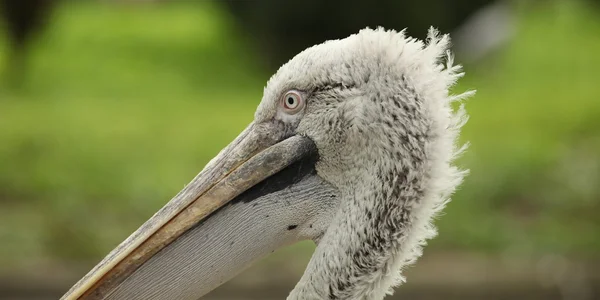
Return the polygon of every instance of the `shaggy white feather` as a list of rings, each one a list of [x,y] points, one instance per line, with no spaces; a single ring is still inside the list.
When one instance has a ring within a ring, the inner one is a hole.
[[[450,103],[472,96],[473,91],[451,96],[448,91],[463,74],[459,65],[453,65],[453,58],[449,50],[450,38],[431,28],[427,41],[423,42],[406,36],[404,32],[366,29],[345,39],[326,42],[303,51],[281,68],[269,81],[255,118],[257,122],[267,121],[277,109],[277,98],[288,89],[300,89],[310,94],[305,111],[297,118],[296,131],[313,139],[319,148],[320,160],[317,168],[318,174],[340,190],[341,204],[329,225],[319,237],[318,246],[302,279],[287,299],[380,299],[393,292],[392,288],[404,281],[400,271],[414,262],[421,254],[426,241],[437,234],[431,220],[444,206],[467,172],[454,167],[451,162],[466,148],[456,145],[461,126],[468,120],[462,106],[454,113]]]
[[[380,273],[381,280],[378,285],[373,287],[373,299],[382,299],[386,294],[391,296],[394,287],[406,281],[401,272],[404,268],[414,263],[422,254],[422,249],[428,239],[434,238],[437,234],[437,230],[432,222],[434,217],[439,213],[450,200],[451,196],[467,174],[469,170],[461,170],[451,163],[466,150],[468,144],[458,147],[458,139],[461,127],[465,124],[468,118],[462,104],[455,113],[450,106],[452,102],[462,100],[473,95],[475,91],[471,91],[456,95],[449,95],[448,91],[463,75],[460,65],[453,65],[453,55],[448,49],[450,45],[450,39],[448,35],[439,36],[438,32],[432,28],[429,32],[427,43],[423,47],[421,61],[429,67],[411,74],[416,90],[420,92],[427,101],[423,102],[429,112],[435,134],[439,138],[430,140],[426,150],[428,154],[427,167],[430,178],[426,184],[425,193],[420,207],[413,211],[414,217],[411,228],[406,231],[406,240],[402,243],[401,247],[392,253],[390,267]],[[446,64],[440,63],[442,58],[446,58]]]

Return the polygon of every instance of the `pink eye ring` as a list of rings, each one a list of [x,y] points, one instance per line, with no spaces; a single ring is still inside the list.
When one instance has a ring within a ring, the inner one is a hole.
[[[288,113],[294,114],[301,110],[304,106],[304,100],[301,93],[295,90],[290,90],[284,94],[281,100],[281,104],[285,111]]]

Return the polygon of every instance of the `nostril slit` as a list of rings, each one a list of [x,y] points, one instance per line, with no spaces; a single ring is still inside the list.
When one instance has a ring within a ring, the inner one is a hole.
[[[297,228],[298,225],[289,225],[288,228],[288,230],[292,230],[296,228]]]

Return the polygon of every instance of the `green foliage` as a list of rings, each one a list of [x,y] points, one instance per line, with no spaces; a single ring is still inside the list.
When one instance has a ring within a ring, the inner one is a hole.
[[[8,257],[24,260],[32,257],[57,256],[77,259],[101,255],[140,224],[172,196],[251,120],[267,76],[257,77],[249,56],[244,52],[220,11],[209,5],[176,4],[123,7],[90,3],[66,3],[58,12],[47,35],[32,50],[24,83],[18,87],[6,85],[12,74],[4,72],[4,84],[0,89],[0,221],[1,251],[8,251]]]
[[[176,3],[123,6],[89,2],[67,2],[57,10],[50,29],[29,55],[22,85],[9,85],[12,74],[5,69],[0,86],[0,245],[0,256],[14,263],[33,259],[85,259],[101,257],[157,210],[186,183],[251,120],[268,75],[253,62],[258,55],[249,51],[229,18],[213,1],[198,4]],[[595,67],[600,66],[600,20],[596,11],[572,0],[517,7],[519,24],[516,38],[495,56],[476,66],[466,66],[467,76],[455,91],[476,88],[479,94],[466,104],[472,120],[465,126],[464,139],[472,143],[461,164],[471,169],[471,175],[439,221],[440,235],[433,243],[434,248],[522,252],[561,252],[594,253],[600,250],[600,240],[596,237],[600,224],[594,213],[600,210],[600,109],[598,79]],[[6,45],[0,42],[0,54],[6,51]]]
[[[466,104],[471,118],[465,127],[463,137],[472,144],[462,163],[471,169],[471,175],[446,211],[446,215],[439,221],[441,235],[434,243],[439,246],[470,247],[504,251],[577,253],[592,254],[600,250],[600,241],[597,237],[600,221],[595,215],[600,209],[600,104],[597,68],[600,64],[600,21],[597,10],[580,1],[552,1],[518,6],[517,37],[496,56],[477,66],[467,66],[467,75],[460,88],[476,88],[479,94]]]

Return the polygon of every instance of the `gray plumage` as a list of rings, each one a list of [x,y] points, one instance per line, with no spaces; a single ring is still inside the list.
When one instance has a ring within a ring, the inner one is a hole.
[[[330,41],[305,50],[281,68],[268,83],[265,94],[256,114],[256,122],[266,121],[274,116],[276,100],[281,92],[293,88],[311,92],[304,115],[282,121],[295,124],[297,132],[313,139],[319,148],[320,160],[317,166],[317,173],[340,191],[340,206],[331,219],[302,278],[287,299],[381,299],[403,280],[400,271],[420,256],[422,245],[436,234],[430,220],[445,204],[466,173],[451,165],[451,161],[461,152],[456,140],[460,128],[466,120],[462,107],[457,114],[452,111],[450,102],[468,97],[471,92],[451,97],[447,91],[462,75],[460,67],[452,65],[452,57],[448,50],[450,41],[448,35],[440,36],[432,28],[426,43],[409,38],[402,32],[366,29],[343,40]]]

